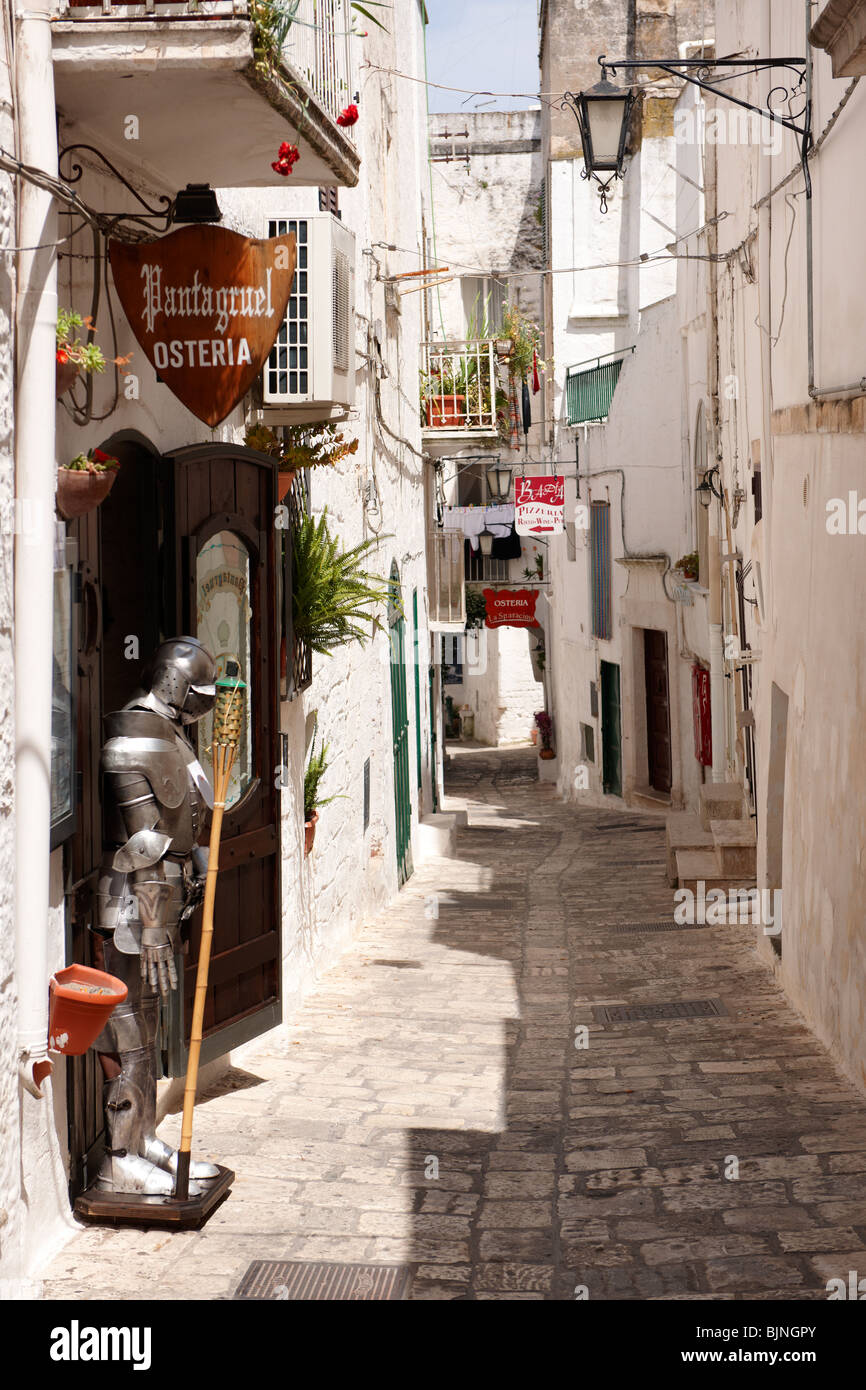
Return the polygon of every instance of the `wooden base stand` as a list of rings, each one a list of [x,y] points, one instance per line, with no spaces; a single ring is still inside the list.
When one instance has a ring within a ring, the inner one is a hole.
[[[86,1222],[116,1225],[166,1226],[178,1229],[186,1229],[200,1227],[218,1206],[228,1197],[236,1174],[232,1171],[219,1165],[219,1176],[208,1180],[203,1185],[206,1190],[199,1196],[191,1196],[181,1201],[173,1197],[151,1196],[130,1193],[112,1192],[91,1188],[77,1198],[74,1204],[75,1214]]]

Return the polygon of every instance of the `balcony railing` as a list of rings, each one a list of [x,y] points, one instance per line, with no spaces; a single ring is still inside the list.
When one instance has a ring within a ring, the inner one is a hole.
[[[427,432],[439,431],[446,433],[495,435],[497,431],[497,380],[494,340],[474,340],[470,341],[429,342],[422,345],[422,387],[421,391],[422,425]]]
[[[299,76],[334,121],[352,100],[351,36],[352,16],[349,0],[286,0],[286,9],[294,8],[294,16],[283,45],[283,56],[286,66]],[[138,3],[125,3],[121,0],[59,0],[60,17],[66,21],[109,20],[117,21],[142,20],[166,21],[219,18],[252,19],[248,0],[142,0]],[[345,136],[353,138],[353,127],[344,127]]]
[[[592,359],[596,365],[587,368],[582,364],[567,370],[565,387],[568,425],[572,425],[585,422],[606,419],[624,360],[621,355],[614,360],[603,362],[600,358]],[[630,347],[626,352],[635,351]]]

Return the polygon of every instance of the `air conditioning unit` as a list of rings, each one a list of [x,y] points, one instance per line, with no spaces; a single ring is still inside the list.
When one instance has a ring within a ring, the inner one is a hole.
[[[266,419],[275,424],[300,423],[329,416],[342,417],[355,403],[355,235],[329,212],[301,217],[270,219],[268,225],[269,237],[294,231],[297,242],[297,261],[287,314],[263,373],[263,400]]]

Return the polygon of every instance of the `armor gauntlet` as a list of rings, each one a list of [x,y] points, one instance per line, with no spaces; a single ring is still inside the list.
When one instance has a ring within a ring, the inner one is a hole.
[[[140,963],[142,979],[164,997],[177,987],[177,975],[168,918],[172,895],[162,860],[171,843],[171,838],[157,830],[161,811],[147,779],[139,773],[109,773],[115,804],[129,837],[114,855],[114,867],[131,874],[130,883],[136,899],[142,928]]]

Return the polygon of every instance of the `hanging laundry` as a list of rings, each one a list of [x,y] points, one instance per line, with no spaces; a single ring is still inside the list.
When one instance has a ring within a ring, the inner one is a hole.
[[[479,548],[478,536],[486,529],[496,537],[504,538],[508,536],[514,522],[514,504],[508,503],[486,507],[452,507],[444,509],[443,525],[446,532],[461,532],[468,540],[474,552]]]

